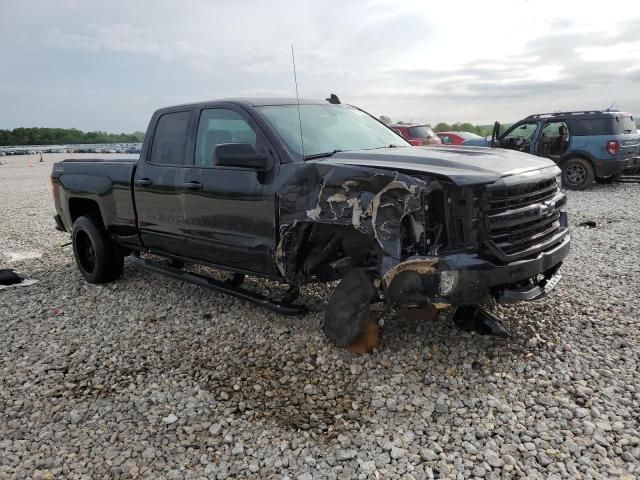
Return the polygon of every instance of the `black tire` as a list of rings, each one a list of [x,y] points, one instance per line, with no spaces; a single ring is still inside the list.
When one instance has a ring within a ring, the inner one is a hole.
[[[376,289],[370,276],[363,269],[353,269],[346,274],[339,283],[329,299],[325,312],[325,318],[323,329],[328,338],[339,347],[346,347],[355,341],[359,334],[363,332],[369,321],[370,315],[370,305],[376,294]]]
[[[583,190],[592,185],[595,179],[595,171],[590,161],[583,158],[575,157],[567,160],[562,167],[562,186],[571,190]]]
[[[113,281],[119,278],[123,272],[124,257],[115,244],[109,237],[100,220],[94,215],[78,217],[74,223],[72,231],[72,241],[74,254],[78,268],[85,279],[90,283],[98,284]]]
[[[617,175],[612,175],[604,177],[596,177],[595,180],[598,183],[605,184],[609,184],[614,182],[620,179],[622,175],[623,174],[615,174]]]

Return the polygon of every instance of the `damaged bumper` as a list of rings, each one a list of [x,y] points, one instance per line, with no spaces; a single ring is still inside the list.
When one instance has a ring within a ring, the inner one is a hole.
[[[555,287],[561,277],[557,272],[562,261],[569,253],[570,238],[568,234],[558,244],[533,257],[502,265],[494,263],[477,254],[462,253],[432,257],[412,257],[387,269],[382,278],[382,284],[386,297],[391,304],[406,306],[414,306],[429,303],[443,303],[455,305],[481,304],[492,298],[502,303],[534,300],[547,294]]]

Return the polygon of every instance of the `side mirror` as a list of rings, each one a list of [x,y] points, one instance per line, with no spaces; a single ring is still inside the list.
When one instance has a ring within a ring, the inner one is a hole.
[[[228,143],[226,144],[220,144],[215,146],[213,152],[213,165],[220,166],[243,168],[253,170],[260,172],[268,172],[271,168],[271,163],[269,158],[264,155],[257,154],[252,146],[247,143]]]
[[[422,146],[423,144],[421,140],[415,139],[409,139],[408,141],[411,145],[416,146]]]

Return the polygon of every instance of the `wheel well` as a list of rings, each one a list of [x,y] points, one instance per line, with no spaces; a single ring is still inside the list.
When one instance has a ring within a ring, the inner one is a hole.
[[[369,265],[373,257],[377,257],[379,248],[373,236],[360,232],[350,225],[321,223],[301,222],[287,234],[287,238],[282,240],[279,247],[283,261],[283,267],[289,275],[303,281],[313,277],[326,281],[336,280],[342,277],[345,272],[356,266],[360,267]],[[347,262],[338,266],[330,265],[337,261]]]
[[[590,166],[594,167],[592,159],[588,156],[584,154],[578,153],[571,153],[562,159],[560,163],[560,167],[562,168],[566,162],[567,162],[572,159],[579,158],[587,161],[592,165]]]
[[[98,205],[96,201],[88,199],[80,198],[70,198],[69,201],[69,214],[73,223],[78,217],[92,214],[101,219],[101,213]]]

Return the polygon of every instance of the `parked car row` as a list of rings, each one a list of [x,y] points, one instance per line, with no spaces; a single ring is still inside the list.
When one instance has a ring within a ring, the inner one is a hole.
[[[484,138],[474,133],[462,131],[452,131],[450,132],[438,132],[437,134],[443,144],[448,145],[459,145],[466,141],[471,140]]]
[[[17,155],[36,155],[42,153],[94,153],[133,154],[140,154],[142,145],[141,144],[124,144],[102,145],[78,145],[56,146],[41,146],[19,147],[0,147],[0,156]]]

